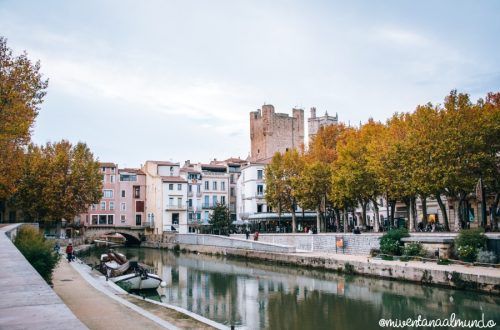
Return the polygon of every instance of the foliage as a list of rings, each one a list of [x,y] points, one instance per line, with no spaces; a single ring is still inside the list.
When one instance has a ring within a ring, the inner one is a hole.
[[[484,263],[496,264],[497,262],[497,258],[496,254],[492,251],[482,250],[480,250],[477,255],[477,262]]]
[[[22,226],[19,230],[15,239],[15,245],[28,261],[46,281],[50,284],[52,280],[52,273],[59,260],[59,255],[54,251],[53,244],[45,239],[43,235],[35,227],[29,226]]]
[[[451,261],[448,259],[438,259],[437,264],[440,265],[447,265],[451,264]]]
[[[213,212],[210,216],[209,223],[212,227],[213,231],[215,231],[220,235],[229,235],[230,233],[231,223],[230,214],[229,210],[227,206],[219,203],[214,208]]]
[[[481,229],[469,229],[465,230],[461,230],[454,242],[454,245],[459,258],[464,261],[472,262],[476,259],[478,251],[486,246],[487,238],[484,234],[484,231]]]
[[[406,256],[422,256],[424,253],[423,247],[421,243],[419,242],[411,242],[404,247],[404,252],[402,253]]]
[[[296,150],[285,151],[285,154],[276,153],[267,167],[265,173],[266,192],[265,196],[267,204],[278,211],[279,215],[284,211],[292,212],[292,231],[296,232],[295,208],[297,204],[297,199],[300,189],[300,181],[296,180],[302,171],[304,160]]]
[[[80,213],[85,211],[90,204],[96,203],[100,200],[102,192],[102,177],[99,169],[99,165],[86,145],[81,142],[74,146],[66,140],[55,143],[48,143],[44,146],[29,145],[21,169],[21,176],[16,183],[18,188],[12,199],[12,203],[23,211],[26,217],[33,220],[58,220],[62,219],[71,220]]]
[[[391,255],[385,255],[385,254],[381,256],[381,259],[386,261],[390,261],[394,260],[394,257]]]
[[[43,101],[48,82],[42,78],[39,62],[33,63],[29,60],[26,53],[14,57],[11,49],[7,45],[7,40],[0,36],[0,200],[5,199],[15,190],[15,181],[19,174],[18,168],[23,155],[23,148],[30,140],[32,126],[39,110],[39,106]]]
[[[398,229],[393,229],[389,231],[382,236],[380,240],[380,247],[381,253],[385,254],[394,255],[401,255],[403,249],[401,243],[401,238],[409,236],[407,228],[400,228]]]

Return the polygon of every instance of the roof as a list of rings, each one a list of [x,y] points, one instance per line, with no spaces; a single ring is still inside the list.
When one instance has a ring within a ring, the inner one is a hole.
[[[99,166],[102,167],[116,167],[118,166],[114,163],[110,162],[99,162]]]
[[[168,161],[161,161],[150,160],[146,161],[149,162],[154,163],[158,165],[175,166],[179,166],[179,163],[176,163]]]
[[[139,175],[145,175],[145,174],[141,169],[133,168],[122,168],[124,169],[119,169],[118,172],[121,173],[125,172],[138,174]]]
[[[161,176],[163,182],[172,182],[183,183],[187,183],[187,180],[185,178],[178,176]]]

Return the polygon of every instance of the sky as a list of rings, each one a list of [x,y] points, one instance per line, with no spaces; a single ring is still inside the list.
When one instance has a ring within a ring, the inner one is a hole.
[[[393,113],[413,111],[418,104],[441,103],[451,89],[469,93],[474,100],[500,88],[500,1],[285,1],[235,0],[65,1],[34,1],[0,0],[0,34],[8,39],[8,45],[17,55],[25,49],[32,60],[40,60],[43,74],[50,79],[48,92],[33,130],[33,139],[37,144],[63,139],[86,142],[99,160],[118,163],[122,167],[138,167],[147,160],[206,162],[214,158],[247,157],[250,150],[249,113],[265,104],[273,104],[277,112],[290,113],[293,107],[302,107],[308,118],[310,107],[316,107],[318,113],[338,114],[340,121],[356,125],[371,118],[385,122]]]

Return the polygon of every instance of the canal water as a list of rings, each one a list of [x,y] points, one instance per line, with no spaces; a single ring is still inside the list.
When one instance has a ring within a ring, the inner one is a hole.
[[[167,288],[159,288],[157,298],[166,303],[178,306],[223,324],[250,329],[379,329],[379,319],[407,320],[420,317],[429,319],[448,318],[454,312],[459,319],[480,320],[483,313],[485,321],[492,320],[500,325],[500,297],[491,295],[365,277],[340,275],[333,272],[307,269],[217,256],[177,253],[171,251],[141,248],[124,248],[116,250],[125,254],[129,260],[137,260],[154,268],[167,284]],[[92,249],[83,257],[88,264],[96,264],[102,250]]]

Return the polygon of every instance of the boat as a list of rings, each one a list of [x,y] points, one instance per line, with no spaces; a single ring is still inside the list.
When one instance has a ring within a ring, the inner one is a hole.
[[[128,261],[124,255],[111,250],[106,254],[102,254],[100,259],[101,261],[100,270],[108,279],[126,289],[127,290],[137,290],[156,289],[160,286],[164,287],[166,285],[158,275],[154,274],[148,270],[147,266],[134,261]]]

